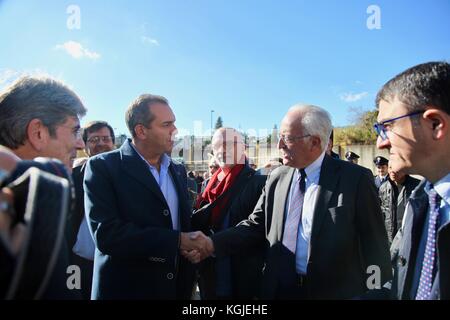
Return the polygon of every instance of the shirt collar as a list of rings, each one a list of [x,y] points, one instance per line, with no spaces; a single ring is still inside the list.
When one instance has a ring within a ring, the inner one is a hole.
[[[170,164],[171,159],[168,155],[164,153],[161,158],[161,171],[167,171]],[[130,143],[130,144],[136,152],[141,158],[150,168],[155,169],[156,169],[154,166],[149,163],[148,162],[137,149],[133,143]]]
[[[433,183],[433,188],[440,197],[448,204],[450,204],[450,173],[449,173],[441,179],[434,184]],[[431,183],[427,181],[425,188],[425,191],[428,195],[431,188]]]
[[[321,168],[325,155],[325,150],[316,160],[304,169],[306,174],[306,179],[310,181],[318,183],[320,175],[321,169]],[[296,169],[298,175],[298,179],[302,178],[301,177],[300,169]]]

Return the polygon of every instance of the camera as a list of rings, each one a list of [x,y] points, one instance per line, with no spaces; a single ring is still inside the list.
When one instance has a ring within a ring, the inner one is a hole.
[[[65,239],[66,223],[69,213],[74,209],[75,195],[70,175],[64,166],[59,160],[47,158],[37,158],[31,161],[19,161],[15,169],[2,183],[1,188],[8,188],[13,195],[14,201],[12,208],[8,213],[12,218],[11,228],[20,224],[25,226],[20,248],[16,254],[11,253],[4,243],[0,243],[0,267],[2,274],[0,278],[0,294],[5,299],[39,299],[46,296],[49,287],[53,287],[54,277],[66,270],[57,270],[58,266],[68,265],[68,251]]]

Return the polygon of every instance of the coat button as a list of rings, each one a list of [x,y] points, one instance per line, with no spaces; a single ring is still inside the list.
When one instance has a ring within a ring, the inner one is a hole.
[[[172,280],[174,276],[173,277],[173,273],[168,273],[167,275],[167,279],[170,280]]]
[[[401,267],[405,266],[407,261],[406,260],[403,256],[399,256],[397,260],[397,262],[398,266],[402,266]]]
[[[170,214],[169,211],[170,210],[165,209],[164,211],[163,209],[163,214],[164,216],[168,216]]]

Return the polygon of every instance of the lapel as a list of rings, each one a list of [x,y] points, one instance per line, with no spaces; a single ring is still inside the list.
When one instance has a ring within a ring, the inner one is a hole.
[[[321,170],[319,181],[318,196],[315,205],[312,227],[310,243],[308,255],[309,256],[313,245],[317,241],[321,226],[322,226],[324,219],[328,213],[328,205],[333,193],[336,189],[336,186],[340,176],[339,173],[340,168],[339,163],[340,160],[336,160],[327,155],[325,155],[322,165]]]
[[[283,172],[280,176],[277,185],[277,187],[274,193],[274,199],[273,210],[272,215],[274,215],[278,218],[273,221],[276,221],[276,225],[274,227],[276,228],[277,240],[282,242],[284,231],[284,227],[286,216],[286,208],[288,201],[288,197],[293,177],[295,172],[295,168],[289,168],[288,170]]]
[[[241,193],[244,189],[248,182],[253,176],[254,170],[252,169],[247,165],[246,164],[239,174],[236,180],[233,184],[230,189],[230,204],[229,208],[231,208],[232,203],[234,200],[238,195],[238,193]],[[232,220],[232,216],[230,216],[230,221]],[[234,212],[230,212],[231,214]]]
[[[417,251],[421,238],[426,216],[426,212],[428,208],[428,197],[424,189],[426,183],[425,179],[416,190],[418,191],[413,193],[409,200],[410,208],[408,214],[412,214],[413,221],[412,222],[411,236],[410,241],[410,249],[408,253],[409,257],[408,261],[412,259],[416,260]]]
[[[251,177],[253,177],[253,174],[252,174],[254,170],[252,169],[247,165],[245,165],[239,174],[234,184],[237,188],[238,188],[243,185],[247,185],[246,184]]]
[[[408,205],[405,213],[405,223],[403,233],[402,243],[399,249],[400,250],[399,254],[404,256],[407,262],[406,272],[399,273],[398,297],[408,298],[410,293],[412,280],[411,280],[415,270],[418,248],[422,233],[426,215],[426,211],[428,207],[428,198],[424,190],[425,182],[424,180],[411,195],[408,201]]]
[[[411,231],[407,236],[411,237],[406,241],[409,241],[408,256],[406,257],[409,262],[408,269],[413,270],[416,263],[417,253],[420,241],[422,235],[423,227],[425,223],[425,219],[427,215],[428,203],[428,197],[424,189],[426,181],[423,181],[418,188],[416,193],[415,191],[409,199],[409,203],[410,207],[409,212],[406,213],[412,217],[412,222]]]
[[[186,174],[180,170],[172,161],[169,166],[169,172],[172,178],[178,197],[178,206],[179,208],[178,213],[178,217],[179,221],[180,231],[190,231],[190,217],[191,213],[187,201],[185,201],[185,196],[187,189],[187,185],[183,186],[182,182],[182,178],[181,174]]]
[[[144,162],[138,153],[134,149],[131,145],[131,140],[127,139],[124,143],[120,149],[123,170],[129,175],[144,185],[147,189],[155,194],[159,199],[162,202],[168,207],[167,203],[155,179],[151,173],[146,162]]]

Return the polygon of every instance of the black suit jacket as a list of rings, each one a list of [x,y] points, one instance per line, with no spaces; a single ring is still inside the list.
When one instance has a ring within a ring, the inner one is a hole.
[[[264,259],[266,246],[265,242],[253,247],[252,251],[234,255],[231,258],[231,276],[233,288],[233,297],[236,299],[254,299],[260,297],[262,270],[264,263]],[[242,221],[247,219],[249,215],[253,212],[254,208],[257,203],[266,182],[267,176],[254,174],[250,179],[243,190],[233,201],[229,211],[230,217],[230,226],[234,226]],[[248,169],[253,171],[250,167]]]
[[[131,140],[127,140],[120,149],[93,157],[87,163],[84,183],[85,193],[85,209],[90,221],[96,244],[92,298],[97,299],[187,299],[191,297],[194,273],[192,265],[179,254],[180,231],[173,230],[169,207],[158,185],[148,167],[131,145]],[[169,170],[177,191],[179,203],[179,224],[182,232],[190,231],[190,213],[187,189],[186,171],[182,165],[171,162]]]
[[[391,297],[394,299],[403,299],[407,300],[416,298],[411,296],[411,293],[414,276],[418,250],[427,214],[429,204],[427,195],[424,189],[427,180],[423,180],[411,195],[405,211],[405,221],[403,226],[397,234],[393,242],[391,249],[394,265],[394,277],[391,288]],[[437,236],[437,256],[438,256],[436,280],[432,291],[432,299],[450,300],[450,223],[446,223],[445,225],[439,228]]]
[[[230,298],[235,299],[253,299],[260,296],[260,284],[261,280],[264,254],[264,242],[253,248],[251,252],[246,252],[231,256],[230,263],[230,274],[232,293]],[[267,177],[263,175],[256,175],[253,169],[246,165],[242,170],[231,188],[229,201],[222,216],[228,215],[229,219],[229,226],[221,226],[222,230],[236,225],[247,218],[252,212],[262,192]],[[200,272],[200,290],[204,299],[217,299],[216,294],[216,273],[218,272],[215,266],[216,259],[210,258],[201,263],[199,270]],[[212,229],[211,225],[208,229]]]
[[[351,163],[333,159],[326,155],[322,164],[319,184],[318,199],[315,206],[307,267],[308,288],[308,299],[344,299],[359,296],[367,290],[366,281],[371,274],[367,274],[367,268],[372,265],[380,266],[381,285],[392,278],[387,238],[380,210],[379,202],[371,171]],[[281,167],[273,171],[267,181],[263,192],[251,216],[235,228],[213,235],[213,239],[217,255],[230,254],[244,250],[250,250],[253,245],[265,241],[269,242],[263,279],[263,298],[270,299],[276,298],[281,274],[286,271],[285,248],[282,244],[284,225],[284,211],[295,168]],[[295,259],[289,263],[295,264]],[[293,264],[290,268],[296,268]]]

